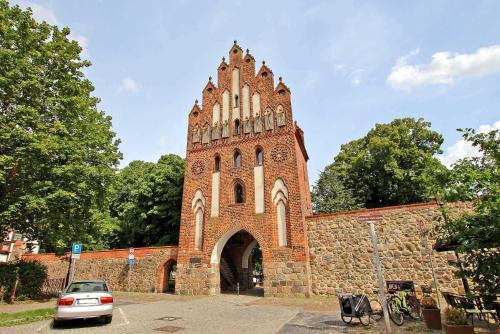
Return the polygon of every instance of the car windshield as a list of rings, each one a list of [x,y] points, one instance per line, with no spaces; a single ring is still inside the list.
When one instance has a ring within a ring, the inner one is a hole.
[[[70,285],[66,290],[67,293],[84,292],[99,292],[108,291],[108,289],[105,283],[103,282],[75,282],[70,284]]]

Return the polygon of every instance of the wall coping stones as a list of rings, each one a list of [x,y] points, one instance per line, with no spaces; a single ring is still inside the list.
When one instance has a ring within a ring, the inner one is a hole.
[[[305,217],[306,221],[312,221],[320,219],[323,220],[326,218],[333,217],[351,215],[360,215],[364,214],[385,211],[393,211],[398,209],[402,209],[406,210],[414,208],[418,208],[427,207],[431,208],[440,206],[435,202],[426,202],[424,203],[419,203],[402,205],[382,207],[378,208],[362,209],[323,214],[311,215]],[[462,202],[451,202],[444,205],[447,206],[451,206],[451,207],[463,205],[466,203]]]
[[[79,260],[107,259],[113,259],[128,258],[129,248],[124,249],[102,250],[94,251],[82,252]],[[70,257],[72,253],[68,252],[64,255],[59,256],[54,253],[36,254],[26,254],[22,256],[22,259],[28,261],[55,261],[65,259]],[[173,250],[177,251],[178,246],[157,246],[155,247],[144,247],[134,248],[135,253],[135,257],[149,256],[158,251],[165,250]]]

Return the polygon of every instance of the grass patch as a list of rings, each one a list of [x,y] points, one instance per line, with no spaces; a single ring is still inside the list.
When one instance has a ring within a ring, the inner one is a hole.
[[[51,317],[55,312],[55,308],[45,308],[41,309],[19,312],[13,313],[0,313],[0,327],[7,326],[11,326],[29,323],[33,322],[47,319]]]

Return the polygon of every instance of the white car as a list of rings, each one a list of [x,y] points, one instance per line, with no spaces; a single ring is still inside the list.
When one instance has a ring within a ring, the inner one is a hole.
[[[54,326],[58,326],[63,320],[99,318],[102,318],[106,324],[112,323],[113,301],[112,292],[105,281],[99,280],[94,281],[90,280],[84,281],[73,281],[65,290],[60,293],[57,303],[57,309],[54,318]]]

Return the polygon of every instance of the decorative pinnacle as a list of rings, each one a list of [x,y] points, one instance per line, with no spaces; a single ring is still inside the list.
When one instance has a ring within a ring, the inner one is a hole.
[[[222,57],[222,62],[225,62],[225,57]]]
[[[280,76],[279,78],[279,82],[282,82],[282,77]]]
[[[265,60],[264,61],[263,59],[262,64],[265,65]]]
[[[249,49],[247,47],[246,52],[248,55],[249,53]]]
[[[212,76],[209,76],[209,82],[213,81],[212,80]]]
[[[195,105],[198,105],[198,99],[195,100]]]
[[[234,44],[236,45],[237,44],[237,40],[234,40]]]

